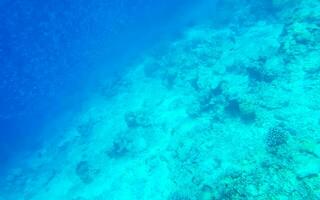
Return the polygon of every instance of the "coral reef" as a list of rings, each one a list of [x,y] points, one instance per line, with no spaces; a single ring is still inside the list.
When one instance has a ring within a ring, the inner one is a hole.
[[[250,104],[244,102],[240,102],[236,99],[233,99],[229,100],[227,105],[225,107],[225,111],[230,115],[233,117],[239,117],[242,121],[246,123],[250,123],[254,122],[256,118],[256,114],[252,106],[250,106]]]
[[[130,156],[136,156],[147,148],[148,145],[146,140],[144,136],[138,134],[141,134],[140,130],[136,130],[132,131],[128,130],[128,131],[120,133],[114,139],[111,146],[106,149],[105,151],[106,155],[110,158],[117,159],[124,158]]]
[[[5,191],[20,191],[31,200],[45,199],[49,196],[55,199],[91,199],[142,200],[146,199],[163,200],[223,200],[320,199],[320,125],[319,121],[320,107],[320,58],[320,7],[319,0],[274,0],[270,1],[238,0],[218,1],[215,17],[185,29],[179,36],[152,53],[144,56],[138,64],[133,66],[117,81],[104,84],[104,98],[91,100],[85,110],[76,117],[80,122],[64,128],[59,139],[48,142],[41,151],[31,158],[25,169],[14,172],[5,180],[10,184]],[[20,196],[6,199],[25,199]]]
[[[87,161],[81,161],[77,163],[75,170],[76,174],[80,179],[83,183],[88,184],[92,183],[97,175],[98,175],[99,171],[99,170],[93,168],[89,162]]]
[[[119,138],[115,141],[113,143],[111,148],[106,151],[107,155],[112,158],[120,158],[129,154],[130,150],[130,146],[132,143],[130,140],[129,142],[127,138],[120,137],[122,138]]]
[[[266,135],[266,145],[269,150],[272,150],[277,148],[282,145],[286,144],[289,136],[289,132],[283,127],[281,126],[277,126],[269,129]]]
[[[142,111],[135,111],[137,112],[130,111],[132,112],[127,112],[125,115],[125,121],[128,127],[129,128],[146,127],[150,126],[151,125],[149,120],[147,116],[147,113]]]

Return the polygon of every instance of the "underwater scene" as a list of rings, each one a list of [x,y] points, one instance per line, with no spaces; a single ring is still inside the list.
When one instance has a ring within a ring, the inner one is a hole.
[[[320,200],[320,0],[111,0],[75,1],[0,0],[0,200]]]

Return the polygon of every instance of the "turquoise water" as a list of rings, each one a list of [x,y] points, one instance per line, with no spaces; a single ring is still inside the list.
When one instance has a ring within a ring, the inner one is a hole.
[[[278,200],[320,199],[320,16],[320,0],[265,0],[261,1],[245,0],[190,1],[158,2],[149,0],[133,2],[120,1],[108,4],[102,1],[88,4],[84,2],[57,7],[53,2],[49,8],[41,4],[44,17],[47,9],[66,14],[53,19],[45,35],[35,35],[42,29],[37,26],[25,35],[14,36],[18,22],[13,14],[3,7],[2,14],[12,17],[6,23],[1,40],[6,41],[0,51],[5,73],[1,74],[1,159],[0,200],[44,200],[211,200]],[[37,15],[31,11],[36,4],[17,4],[10,5],[22,16]],[[43,17],[36,18],[24,18],[29,26]],[[27,43],[29,38],[41,38],[36,42]],[[36,55],[38,59],[30,64],[30,58]],[[61,42],[56,43],[55,35],[60,35]],[[54,43],[57,51],[51,50]]]

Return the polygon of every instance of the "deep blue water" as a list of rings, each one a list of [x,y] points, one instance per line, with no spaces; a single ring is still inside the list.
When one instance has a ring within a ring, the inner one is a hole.
[[[0,163],[6,163],[21,152],[32,150],[41,144],[41,131],[43,127],[56,117],[67,111],[75,112],[80,109],[83,102],[89,95],[93,85],[100,79],[112,79],[115,74],[120,74],[125,68],[125,62],[138,55],[142,50],[152,46],[156,41],[172,36],[179,25],[172,20],[179,17],[179,12],[188,6],[188,1],[180,0],[166,1],[144,0],[134,0],[108,1],[104,0],[88,1],[81,0],[73,1],[42,1],[34,0],[26,1],[20,0],[8,1],[0,1],[0,17],[1,21],[0,34]]]

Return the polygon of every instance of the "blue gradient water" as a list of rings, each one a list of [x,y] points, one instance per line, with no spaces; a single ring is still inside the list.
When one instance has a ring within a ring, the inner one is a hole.
[[[138,56],[140,52],[158,40],[162,39],[177,30],[171,24],[178,13],[187,6],[188,2],[179,0],[171,1],[155,1],[151,0],[135,1],[60,1],[17,1],[5,1],[0,3],[0,63],[1,67],[0,76],[0,142],[0,159],[2,163],[20,151],[24,151],[38,146],[41,130],[45,124],[63,112],[81,109],[82,100],[87,97],[91,85],[95,83],[98,78],[112,79],[115,73],[121,73],[129,57]]]
[[[320,75],[320,0],[196,0],[97,0],[93,1],[77,0],[72,1],[0,0],[0,200],[212,200],[320,199]]]

